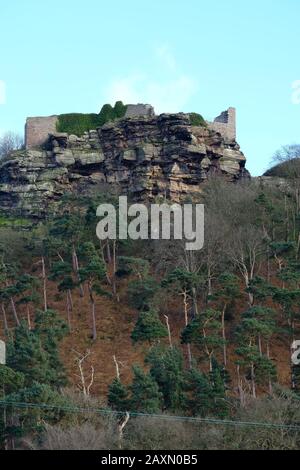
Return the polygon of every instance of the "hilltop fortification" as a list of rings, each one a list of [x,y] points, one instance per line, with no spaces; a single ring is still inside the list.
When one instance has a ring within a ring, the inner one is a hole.
[[[155,117],[151,111],[148,115],[135,114],[106,124],[100,128],[85,133],[80,137],[54,131],[55,116],[42,121],[38,117],[27,121],[27,149],[15,153],[0,166],[0,206],[5,212],[27,215],[31,217],[42,217],[48,213],[50,205],[54,205],[67,192],[81,194],[91,191],[103,191],[107,185],[114,186],[121,193],[130,195],[135,200],[153,200],[160,196],[169,200],[180,201],[190,198],[197,199],[201,193],[206,180],[212,175],[222,175],[227,181],[234,182],[250,176],[245,167],[246,160],[235,139],[235,127],[233,121],[233,112],[224,113],[212,125],[192,125],[190,115],[186,114],[163,114]],[[45,126],[52,129],[42,146],[32,146],[36,138],[45,137]]]
[[[40,117],[31,117],[27,118],[25,128],[25,143],[26,149],[31,149],[36,148],[44,144],[47,140],[49,136],[56,133],[59,116],[53,115],[54,116]],[[236,109],[231,107],[229,109],[223,112],[217,117],[215,118],[213,122],[206,121],[207,125],[210,129],[220,133],[225,138],[229,140],[236,140]],[[137,105],[128,104],[126,111],[125,118],[132,118],[147,117],[151,118],[155,117],[155,110],[150,104],[135,104]]]

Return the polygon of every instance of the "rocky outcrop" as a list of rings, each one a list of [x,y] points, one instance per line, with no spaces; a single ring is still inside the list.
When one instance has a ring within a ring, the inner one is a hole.
[[[102,190],[108,184],[117,186],[122,193],[126,193],[136,200],[152,200],[159,195],[177,201],[199,196],[202,190],[203,184],[211,174],[219,174],[233,182],[250,176],[244,166],[246,160],[237,143],[206,127],[191,126],[189,116],[184,114],[164,114],[159,116],[125,118],[89,132],[80,137],[55,133],[49,136],[49,141],[44,149],[21,151],[12,154],[10,159],[2,163],[0,170],[0,206],[2,210],[40,218],[47,213],[50,204],[60,200],[61,196],[67,192],[83,192]]]

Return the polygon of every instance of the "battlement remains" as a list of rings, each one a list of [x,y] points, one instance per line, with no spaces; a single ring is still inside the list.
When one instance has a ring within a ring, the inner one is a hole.
[[[236,140],[236,108],[230,107],[229,109],[223,112],[212,122],[207,123],[209,128],[218,132],[223,136],[230,140]]]
[[[41,117],[31,117],[27,118],[25,126],[25,145],[26,149],[30,149],[41,146],[47,141],[49,134],[56,134],[56,125],[58,120],[58,116],[54,115],[55,116]]]
[[[153,107],[151,105],[147,104],[140,104],[140,103],[135,105],[131,104],[127,105],[127,109],[126,112],[125,117],[136,117],[143,116],[150,117],[155,116],[155,112]]]
[[[27,118],[25,128],[25,143],[26,149],[30,149],[42,146],[47,141],[49,134],[56,134],[56,127],[58,120],[58,116],[54,115],[47,117],[31,117]],[[236,109],[231,107],[226,111],[222,112],[213,122],[207,122],[208,127],[213,130],[220,133],[225,138],[232,141],[236,140]],[[155,116],[154,108],[150,105],[146,104],[139,104],[133,105],[128,105],[125,117],[128,118],[145,116],[146,117],[150,117]]]

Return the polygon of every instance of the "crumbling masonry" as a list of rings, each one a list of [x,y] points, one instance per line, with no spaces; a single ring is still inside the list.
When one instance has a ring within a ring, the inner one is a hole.
[[[29,117],[26,122],[25,129],[25,143],[26,149],[31,149],[38,148],[46,142],[49,136],[56,133],[56,125],[59,117],[55,115],[54,116],[44,117]],[[225,138],[231,141],[236,141],[236,109],[231,107],[226,111],[222,112],[213,122],[207,122],[209,128],[218,132]],[[136,105],[128,105],[125,118],[133,118],[142,116],[151,118],[155,116],[154,108],[150,105],[138,104]]]

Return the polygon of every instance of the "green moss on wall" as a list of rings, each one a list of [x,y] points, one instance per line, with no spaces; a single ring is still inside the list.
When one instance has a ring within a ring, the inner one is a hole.
[[[58,118],[57,126],[56,127],[58,132],[62,132],[79,136],[83,135],[85,131],[86,132],[98,128],[102,126],[106,123],[110,121],[124,117],[126,113],[127,106],[120,101],[116,102],[114,108],[109,104],[105,104],[102,108],[99,114],[92,113],[88,114],[76,113],[61,114]]]

